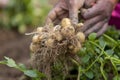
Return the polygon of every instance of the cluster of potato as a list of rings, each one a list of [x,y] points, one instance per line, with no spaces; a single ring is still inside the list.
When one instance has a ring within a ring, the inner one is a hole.
[[[71,23],[70,19],[66,18],[64,18],[61,22],[61,24],[60,25],[56,25],[54,28],[53,25],[47,25],[43,27],[38,27],[36,31],[36,34],[33,36],[31,45],[30,46],[30,50],[34,53],[38,51],[39,51],[40,48],[45,47],[50,48],[54,48],[59,45],[65,43],[66,46],[67,44],[66,48],[67,46],[67,52],[73,53],[74,54],[78,52],[81,48],[81,44],[85,41],[85,36],[83,32],[78,31],[76,30],[84,25],[81,23],[80,23],[74,27]]]

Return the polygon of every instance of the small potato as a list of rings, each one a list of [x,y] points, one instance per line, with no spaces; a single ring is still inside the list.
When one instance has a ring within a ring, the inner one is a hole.
[[[30,45],[30,49],[32,52],[36,52],[39,48],[39,46],[40,45],[36,44],[31,43]]]
[[[72,51],[73,54],[76,54],[81,48],[81,43],[80,45],[79,41]]]
[[[81,49],[79,48],[74,48],[72,52],[74,54],[75,54]]]
[[[49,37],[49,35],[45,33],[43,33],[43,34],[39,36],[39,39],[40,41]]]
[[[62,18],[61,25],[62,27],[66,27],[71,26],[71,22],[69,18],[64,18],[63,20]]]
[[[65,27],[61,29],[61,34],[62,32],[63,36],[70,36],[75,34],[75,30],[73,26],[68,26],[70,27]]]
[[[52,47],[53,47],[54,43],[54,39],[53,39],[49,38],[51,39],[46,40],[45,44],[47,45],[45,46]]]
[[[61,32],[55,32],[53,35],[53,39],[54,37],[57,41],[61,41],[63,38],[63,36],[59,33]]]
[[[42,32],[43,28],[44,27],[38,27],[37,30],[37,32]]]
[[[74,46],[71,45],[67,47],[71,50],[74,49]]]
[[[78,32],[76,36],[80,41],[80,42],[84,42],[85,40],[85,36],[83,32]]]
[[[83,27],[84,24],[82,23],[78,23],[77,26],[77,27],[81,28],[79,27]]]
[[[32,42],[35,43],[39,42],[39,35],[34,35],[32,39]]]

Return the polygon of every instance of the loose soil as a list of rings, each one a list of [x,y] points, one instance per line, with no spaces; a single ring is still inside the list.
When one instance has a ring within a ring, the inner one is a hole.
[[[4,59],[4,55],[5,56],[12,58],[18,63],[23,63],[27,65],[29,60],[30,56],[29,46],[31,41],[31,37],[29,36],[25,36],[24,34],[22,35],[14,31],[1,29],[0,32],[0,60],[3,60]],[[0,65],[0,80],[18,80],[18,79],[22,74],[21,72],[12,68],[10,68],[4,65]]]

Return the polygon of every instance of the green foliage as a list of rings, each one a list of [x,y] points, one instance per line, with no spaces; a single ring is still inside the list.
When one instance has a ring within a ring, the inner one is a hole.
[[[26,26],[33,26],[38,25],[36,26],[43,24],[44,22],[42,21],[45,21],[45,18],[48,13],[48,12],[50,9],[51,8],[49,4],[48,5],[48,0],[10,0],[9,3],[5,9],[0,10],[1,19],[0,22],[0,26],[6,28],[10,29],[11,28],[15,28],[19,30],[19,32],[23,33],[26,29]]]
[[[71,60],[73,63],[73,65],[69,66],[68,70],[69,70],[70,73],[68,75],[64,75],[64,71],[62,72],[63,67],[66,67],[63,65],[65,64],[58,61],[57,63],[53,64],[52,71],[53,69],[52,76],[56,76],[52,79],[55,80],[63,80],[67,79],[80,80],[120,80],[120,46],[120,31],[118,31],[114,29],[111,30],[112,34],[110,33],[111,27],[105,34],[98,38],[97,38],[95,33],[90,34],[88,38],[84,44],[83,47],[78,54],[79,58],[80,58],[80,62],[76,61],[75,59],[71,59]],[[44,75],[36,70],[32,70],[26,69],[26,67],[22,64],[16,64],[14,60],[9,58],[5,57],[5,61],[1,61],[0,64],[5,64],[9,66],[17,69],[21,71],[26,75],[34,79],[34,80],[38,80],[42,77],[44,77]],[[77,73],[71,73],[71,71],[75,71]]]
[[[112,73],[113,79],[114,80],[120,80],[120,72],[119,74],[120,68],[120,42],[119,44],[120,38],[120,31],[118,31],[112,28],[112,29],[111,31],[111,27],[106,33],[107,34],[105,34],[99,38],[96,38],[96,34],[94,33],[90,34],[84,45],[84,46],[78,54],[79,58],[80,56],[81,62],[79,66],[78,64],[78,72],[80,72],[80,75],[77,76],[79,76],[81,80],[85,80],[89,79],[94,80],[99,80],[103,79],[105,80],[109,80]],[[79,68],[80,66],[80,70]]]
[[[8,66],[9,67],[17,69],[24,73],[25,75],[30,77],[34,80],[39,80],[44,77],[46,76],[44,74],[39,72],[40,71],[34,70],[30,70],[25,67],[25,65],[21,64],[16,64],[16,62],[12,59],[7,57],[6,56],[4,61],[0,61],[0,64],[4,64]]]

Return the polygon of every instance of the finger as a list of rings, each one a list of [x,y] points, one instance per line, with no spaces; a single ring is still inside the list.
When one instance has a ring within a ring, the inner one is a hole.
[[[97,16],[88,20],[84,22],[84,26],[81,28],[81,32],[82,30],[83,32],[90,28],[91,27],[95,24],[104,19],[100,14],[99,16]]]
[[[79,9],[77,5],[78,5],[78,0],[68,0],[69,4],[68,8],[69,6],[69,17],[71,20],[73,24],[77,24],[78,22],[78,9]]]
[[[84,2],[85,8],[89,8],[93,6],[94,4],[95,6],[96,0],[85,0],[85,4]]]
[[[55,24],[59,24],[63,18],[68,18],[69,16],[68,12],[65,13],[60,15],[52,22]]]
[[[97,3],[92,7],[88,9],[84,12],[82,12],[83,17],[86,19],[88,19],[100,14],[103,12],[104,6],[103,8],[100,4],[102,3],[98,2],[100,3]]]
[[[103,27],[97,32],[97,37],[101,36],[107,29],[108,27],[108,23],[105,23]]]
[[[105,23],[105,21],[101,21],[99,22],[91,28],[85,31],[85,35],[88,36],[89,34],[97,31],[101,29],[99,28],[102,28]]]
[[[57,17],[60,19],[61,20],[64,18],[68,18],[69,16],[68,12],[65,13]]]
[[[69,17],[71,20],[73,24],[77,24],[78,22],[78,10],[74,11],[76,10],[70,9],[69,12]]]
[[[63,14],[65,10],[63,10],[59,5],[57,6],[50,11],[47,17],[46,22],[46,23],[50,23],[56,19],[58,15],[59,15]]]

